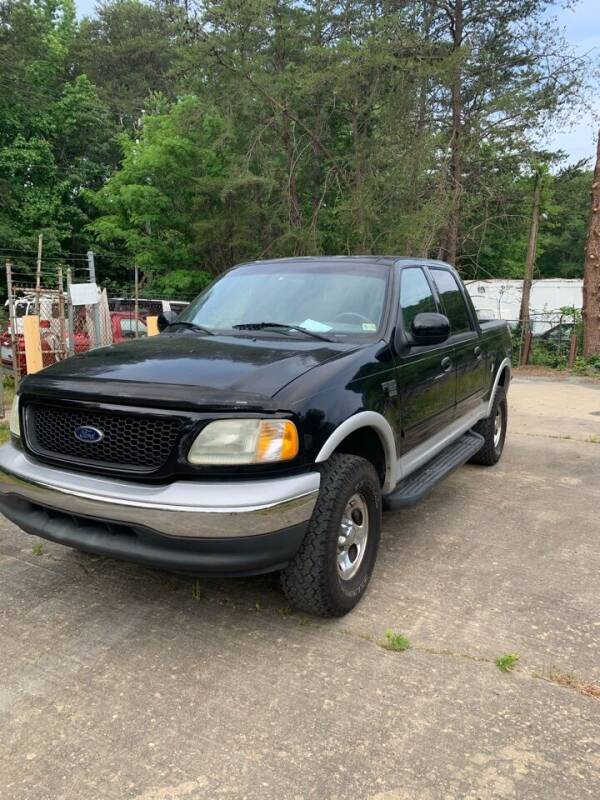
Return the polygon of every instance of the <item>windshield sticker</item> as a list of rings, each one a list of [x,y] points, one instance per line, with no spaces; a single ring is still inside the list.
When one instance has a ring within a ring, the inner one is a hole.
[[[363,323],[362,326],[362,330],[365,331],[376,331],[377,327],[375,323]]]
[[[332,327],[309,318],[300,323],[300,326],[308,330],[316,332],[326,332],[331,330]]]

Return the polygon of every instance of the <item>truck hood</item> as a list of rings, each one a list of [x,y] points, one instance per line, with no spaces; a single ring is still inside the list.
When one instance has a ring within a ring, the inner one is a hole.
[[[196,408],[205,406],[254,406],[271,398],[286,385],[314,367],[344,356],[356,349],[356,345],[341,344],[297,339],[249,338],[235,336],[206,336],[191,332],[177,332],[97,349],[65,360],[26,378],[21,386],[24,393],[68,396],[138,405],[142,399],[149,405],[183,406]]]

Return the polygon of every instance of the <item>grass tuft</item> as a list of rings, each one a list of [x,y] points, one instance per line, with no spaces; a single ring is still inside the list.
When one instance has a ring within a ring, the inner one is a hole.
[[[511,672],[519,661],[519,655],[514,653],[508,653],[500,656],[496,658],[495,663],[499,670],[504,673]]]
[[[197,601],[201,601],[205,599],[206,593],[204,588],[200,579],[195,579],[192,588],[192,598]]]
[[[39,543],[35,543],[32,547],[32,551],[33,555],[39,556],[43,554],[44,552],[44,547],[42,543],[38,542]]]
[[[406,636],[400,633],[396,633],[388,629],[385,633],[385,639],[382,645],[386,649],[397,652],[404,652],[410,648],[410,641]]]

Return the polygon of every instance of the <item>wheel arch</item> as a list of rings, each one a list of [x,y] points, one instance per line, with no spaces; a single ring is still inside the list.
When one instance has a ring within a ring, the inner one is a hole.
[[[372,411],[364,411],[356,414],[346,420],[337,427],[322,446],[316,458],[317,463],[325,461],[335,452],[345,452],[364,457],[372,463],[378,472],[384,494],[390,492],[396,484],[396,467],[397,461],[395,440],[392,428],[383,415]]]
[[[491,412],[495,396],[499,386],[500,386],[507,390],[510,383],[512,372],[511,362],[509,358],[505,358],[498,367],[488,402],[488,417]]]

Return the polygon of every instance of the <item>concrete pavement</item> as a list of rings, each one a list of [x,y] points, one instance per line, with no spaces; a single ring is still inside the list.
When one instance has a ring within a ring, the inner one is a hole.
[[[407,512],[386,514],[378,565],[367,596],[355,611],[341,620],[325,621],[290,612],[273,578],[195,581],[79,553],[44,542],[41,555],[31,551],[37,541],[0,520],[0,799],[5,800],[180,800],[313,798],[326,799],[414,800],[511,798],[576,800],[600,796],[600,646],[600,442],[600,389],[597,385],[519,378],[510,389],[510,433],[503,459],[495,469],[467,466],[456,472],[420,506]],[[387,651],[380,646],[387,628],[407,635],[412,647],[404,653]],[[503,675],[493,663],[498,656],[508,652],[520,655],[516,671]]]

